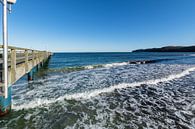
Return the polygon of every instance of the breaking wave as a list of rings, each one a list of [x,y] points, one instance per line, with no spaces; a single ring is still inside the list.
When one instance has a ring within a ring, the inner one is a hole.
[[[65,72],[67,73],[76,71],[89,70],[99,68],[107,68],[121,66],[132,64],[145,64],[156,63],[164,61],[168,61],[173,60],[175,59],[156,59],[154,60],[132,60],[125,62],[118,62],[114,63],[102,64],[91,65],[81,66],[69,67],[59,68],[53,69],[49,69],[48,72]]]
[[[73,100],[71,99],[78,100],[83,100],[89,99],[96,96],[100,95],[104,93],[112,92],[117,89],[122,89],[130,87],[140,86],[144,84],[149,85],[155,85],[161,82],[167,82],[176,79],[180,78],[187,75],[191,72],[195,71],[195,67],[190,67],[192,68],[189,68],[180,73],[176,74],[173,74],[163,78],[148,80],[139,82],[127,83],[123,83],[104,88],[92,90],[93,91],[88,91],[80,93],[71,94],[67,94],[63,96],[53,99],[47,99],[41,98],[35,99],[32,101],[28,102],[24,104],[18,105],[13,105],[13,109],[17,110],[33,108],[40,107],[44,107],[56,102],[61,102],[65,100]]]

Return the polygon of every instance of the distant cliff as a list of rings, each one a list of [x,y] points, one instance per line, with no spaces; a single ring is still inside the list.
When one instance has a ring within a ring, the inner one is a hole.
[[[167,47],[158,48],[154,48],[144,49],[140,49],[132,51],[133,52],[195,52],[195,46],[184,46],[186,47],[182,46],[165,46]]]

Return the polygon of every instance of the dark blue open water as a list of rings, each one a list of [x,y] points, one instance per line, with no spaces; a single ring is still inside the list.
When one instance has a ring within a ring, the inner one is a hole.
[[[104,64],[121,62],[125,62],[131,60],[148,60],[163,59],[174,59],[174,61],[172,60],[170,63],[170,61],[167,63],[188,64],[195,63],[195,53],[130,53],[126,52],[128,53],[55,53],[52,58],[49,65],[50,68],[61,68],[65,67],[84,66],[89,65]]]
[[[71,128],[101,129],[105,128],[114,129],[167,129],[167,128],[174,129],[195,129],[195,53],[54,53],[47,66],[40,70],[35,76],[35,80],[31,82],[27,82],[25,77],[21,78],[12,88],[13,94],[13,109],[11,113],[5,117],[0,118],[0,128],[16,128],[57,129]],[[156,62],[149,64],[130,64],[127,62],[133,60],[156,60]]]

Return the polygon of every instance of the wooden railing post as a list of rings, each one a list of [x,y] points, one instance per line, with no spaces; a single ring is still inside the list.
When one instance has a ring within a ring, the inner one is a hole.
[[[32,50],[32,63],[34,68],[35,64],[35,57],[36,59],[35,55],[35,52],[36,51]]]
[[[38,56],[39,52],[37,50],[36,55],[36,64],[40,63],[39,62],[39,54]]]
[[[15,49],[11,49],[11,83],[14,83],[16,80],[16,50]]]
[[[40,55],[40,62],[42,62],[42,53],[41,51],[39,57]]]
[[[44,60],[44,52],[41,52],[41,58],[42,56],[41,62],[45,61]]]
[[[40,55],[40,61],[41,59],[40,64],[42,68],[43,65],[43,52],[41,50]]]
[[[43,63],[44,63],[46,59],[45,52],[44,50],[43,52]]]
[[[38,53],[39,63],[41,62],[41,52]]]
[[[49,52],[45,51],[45,56],[46,60],[48,57],[48,53]]]
[[[48,58],[48,52],[46,50],[46,58]]]
[[[25,50],[25,71],[28,72],[28,50]]]

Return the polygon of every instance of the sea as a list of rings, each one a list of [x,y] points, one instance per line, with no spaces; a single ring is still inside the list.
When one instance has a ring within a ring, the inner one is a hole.
[[[127,52],[119,53],[107,52],[97,53],[54,53],[44,67],[34,74],[34,81],[27,82],[27,76],[23,77],[12,86],[12,111],[7,115],[0,118],[0,128],[3,129],[195,129],[195,53],[135,53]],[[136,63],[132,64],[128,62],[137,61],[151,60],[154,62],[144,64]]]

